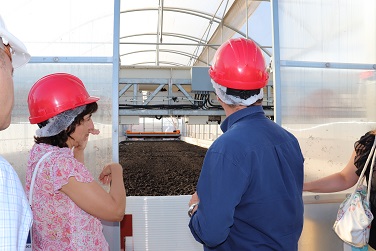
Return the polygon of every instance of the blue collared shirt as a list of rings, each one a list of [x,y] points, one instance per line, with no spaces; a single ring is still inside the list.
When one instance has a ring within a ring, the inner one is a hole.
[[[298,247],[298,241],[302,231],[303,223],[303,209],[302,191],[304,174],[303,169],[304,161],[298,141],[293,135],[266,117],[261,106],[252,106],[236,112],[224,120],[221,128],[224,133],[212,145],[207,151],[197,186],[197,191],[200,201],[197,211],[190,220],[189,226],[195,239],[203,244],[204,250],[231,251],[255,250],[260,251],[272,250],[281,251],[296,251]]]

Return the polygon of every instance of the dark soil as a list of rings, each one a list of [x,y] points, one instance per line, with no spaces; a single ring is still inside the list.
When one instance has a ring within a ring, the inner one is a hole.
[[[153,141],[124,141],[119,144],[119,163],[123,166],[124,174],[124,180],[127,196],[162,196],[185,195],[189,195],[195,192],[198,179],[205,154],[207,149],[181,141],[175,140]]]

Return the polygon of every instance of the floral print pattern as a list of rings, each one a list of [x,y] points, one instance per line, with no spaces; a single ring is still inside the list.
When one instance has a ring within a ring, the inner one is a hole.
[[[40,164],[38,173],[35,180],[32,202],[33,220],[32,232],[33,250],[38,250],[63,251],[61,250],[73,251],[82,250],[99,251],[109,250],[109,246],[103,234],[103,228],[99,219],[87,213],[79,207],[65,194],[60,191],[61,187],[68,183],[69,177],[74,177],[79,182],[92,182],[94,179],[86,167],[74,158],[73,153],[70,148],[61,148],[45,144],[35,144],[30,153],[26,176],[26,192],[28,196],[30,190],[31,176],[38,161],[47,151],[52,153]]]

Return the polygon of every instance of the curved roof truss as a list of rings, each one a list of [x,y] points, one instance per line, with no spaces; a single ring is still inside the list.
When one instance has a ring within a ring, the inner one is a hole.
[[[224,21],[226,17],[220,17],[216,15],[217,12],[213,14],[203,11],[188,8],[168,7],[163,5],[163,0],[162,1],[162,6],[156,7],[151,7],[137,8],[120,11],[120,14],[151,11],[158,12],[158,21],[159,23],[156,32],[143,32],[130,34],[120,37],[119,45],[146,45],[155,46],[156,61],[151,63],[157,64],[162,63],[159,52],[172,53],[189,57],[189,61],[185,65],[193,65],[199,62],[207,65],[210,60],[208,55],[206,60],[201,54],[209,48],[216,50],[221,44],[210,44],[211,35],[213,32],[213,27],[215,30],[226,28],[244,37],[248,36],[238,28],[232,26]],[[204,33],[197,36],[185,33],[171,32],[164,32],[163,29],[165,20],[163,12],[168,12],[179,13],[200,18],[201,19],[208,20],[206,27],[200,29],[205,29]],[[162,37],[168,37],[179,38],[190,41],[193,43],[162,42]],[[132,38],[142,37],[143,36],[156,37],[155,42],[140,40],[134,41],[123,41]],[[139,49],[133,48],[131,51],[121,54],[122,57],[136,53],[145,52],[149,52],[152,50]],[[141,62],[134,62],[130,65],[148,64],[146,63],[150,61],[143,61]],[[174,49],[163,49],[159,46],[174,46]],[[267,55],[271,53],[262,46],[260,46]],[[175,63],[171,65],[184,65],[183,63]],[[215,22],[216,26],[212,26]]]

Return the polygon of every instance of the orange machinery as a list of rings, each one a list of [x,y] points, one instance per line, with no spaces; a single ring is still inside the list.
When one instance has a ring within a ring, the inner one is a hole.
[[[127,130],[125,135],[127,139],[145,139],[149,138],[150,139],[157,138],[161,139],[166,138],[180,139],[181,136],[180,131],[181,130],[175,130],[172,132],[136,132],[128,130]]]

